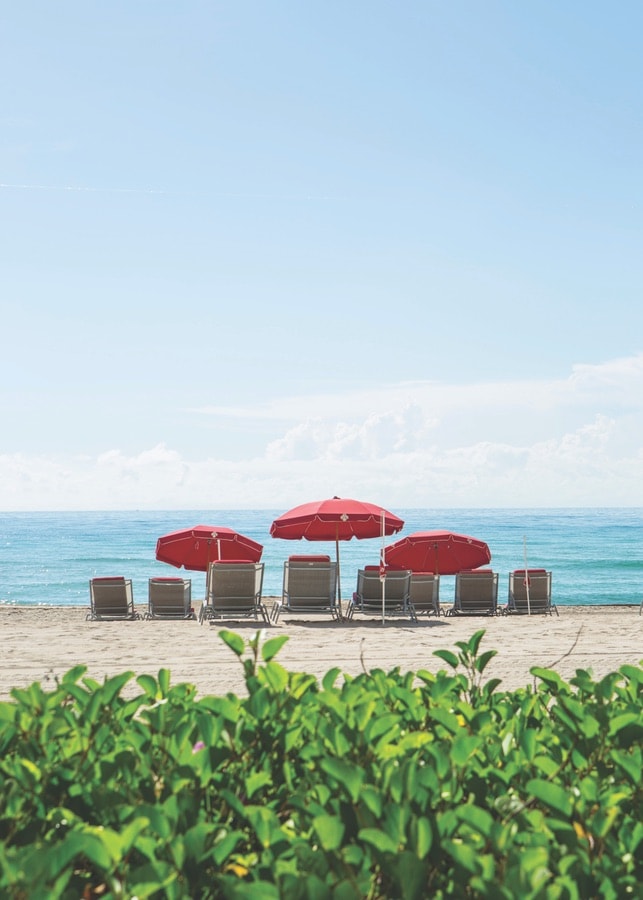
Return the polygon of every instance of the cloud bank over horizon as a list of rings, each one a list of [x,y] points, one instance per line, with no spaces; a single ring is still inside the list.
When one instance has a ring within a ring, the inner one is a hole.
[[[332,495],[360,497],[394,508],[490,507],[643,506],[643,357],[642,353],[593,365],[574,365],[566,378],[485,383],[400,382],[378,385],[369,390],[284,397],[256,407],[203,407],[191,410],[191,416],[209,419],[215,440],[218,421],[229,431],[239,422],[238,451],[222,455],[179,444],[179,435],[131,454],[114,445],[93,456],[79,447],[77,456],[0,454],[0,508],[6,511],[116,509],[186,509],[282,508]]]

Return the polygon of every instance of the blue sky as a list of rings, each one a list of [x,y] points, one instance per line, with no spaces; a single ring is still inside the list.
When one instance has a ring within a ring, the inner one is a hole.
[[[0,115],[0,307],[3,337],[0,355],[0,509],[272,508],[340,494],[398,507],[643,506],[643,314],[642,310],[643,6],[638,2],[435,2],[431,0],[306,2],[124,0],[120,2],[24,2],[4,5],[0,22],[0,70],[5,88]]]

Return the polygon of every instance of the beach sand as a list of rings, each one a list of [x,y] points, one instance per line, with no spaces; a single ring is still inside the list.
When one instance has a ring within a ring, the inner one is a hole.
[[[643,621],[638,606],[628,606],[559,607],[559,615],[422,618],[417,626],[401,620],[383,623],[379,619],[363,618],[340,624],[324,619],[287,618],[270,627],[247,621],[198,625],[198,621],[86,621],[87,608],[0,606],[0,699],[7,700],[13,687],[26,687],[36,681],[51,689],[65,672],[79,663],[88,666],[88,675],[98,681],[125,671],[156,675],[161,667],[171,670],[171,683],[189,682],[195,685],[199,695],[246,694],[241,663],[217,634],[223,627],[249,638],[262,626],[269,636],[285,634],[290,637],[276,658],[286,669],[311,673],[320,678],[333,666],[352,676],[366,669],[417,671],[422,668],[435,672],[448,666],[433,654],[434,649],[455,649],[456,641],[465,641],[478,629],[486,630],[480,649],[499,651],[485,671],[485,678],[501,678],[501,688],[512,689],[534,682],[529,670],[534,665],[554,668],[567,680],[579,669],[588,669],[597,679],[625,664],[638,665],[643,661]],[[136,684],[130,684],[125,693],[138,691]]]

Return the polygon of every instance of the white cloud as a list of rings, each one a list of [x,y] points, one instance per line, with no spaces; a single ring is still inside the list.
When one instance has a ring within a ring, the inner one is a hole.
[[[356,414],[351,421],[336,421],[318,418],[310,419],[296,425],[279,438],[268,444],[266,458],[274,460],[318,459],[333,460],[375,460],[397,452],[408,452],[425,446],[430,439],[431,429],[437,425],[437,420],[424,420],[420,406],[410,405],[399,410],[380,413],[372,412],[364,418]]]
[[[643,384],[643,353],[636,356],[617,359],[596,366],[584,365],[577,365],[573,367],[573,373],[569,380],[574,390],[587,392],[595,396],[599,395],[603,396],[610,395],[624,399],[630,396],[640,398]]]
[[[293,397],[243,412],[244,420],[273,421],[273,436],[254,459],[208,457],[193,459],[161,443],[133,455],[109,448],[96,457],[50,458],[17,454],[0,456],[0,506],[5,509],[142,508],[280,508],[318,497],[337,495],[364,497],[391,507],[497,506],[560,506],[643,505],[643,355],[594,366],[575,366],[568,379],[465,385],[406,383],[335,396]],[[218,409],[215,415],[240,416],[240,409]]]

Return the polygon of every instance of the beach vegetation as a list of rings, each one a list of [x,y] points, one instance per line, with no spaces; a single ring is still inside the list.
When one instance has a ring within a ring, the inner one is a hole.
[[[98,683],[80,666],[71,669],[50,689],[35,683],[0,704],[0,896],[17,900],[47,898],[279,898],[285,900],[420,900],[424,898],[605,898],[637,897],[643,878],[642,772],[643,768],[642,667],[626,665],[598,681],[582,669],[568,682],[552,669],[532,668],[533,684],[509,692],[484,676],[494,650],[481,651],[484,631],[436,655],[446,667],[438,672],[371,669],[353,677],[331,668],[320,682],[309,673],[288,671],[276,660],[285,639],[255,632],[249,640],[223,629],[223,650],[243,666],[247,695],[198,696],[193,685],[173,682],[166,668],[154,675],[126,672]]]

